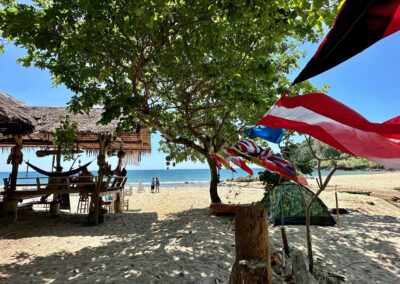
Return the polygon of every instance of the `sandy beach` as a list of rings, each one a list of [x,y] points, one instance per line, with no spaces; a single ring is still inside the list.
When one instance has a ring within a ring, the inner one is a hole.
[[[132,196],[125,196],[129,201],[129,210],[121,214],[106,214],[104,224],[94,227],[84,226],[84,215],[65,213],[58,217],[52,217],[47,212],[21,213],[17,223],[0,229],[0,283],[7,283],[223,283],[227,282],[234,259],[234,217],[217,217],[210,215],[210,200],[208,188],[162,188],[160,193],[152,194],[147,187],[144,193],[133,192]],[[400,209],[381,198],[400,194],[395,188],[399,187],[400,172],[367,175],[339,176],[332,178],[331,187],[320,196],[329,208],[335,207],[334,185],[341,189],[372,191],[372,196],[339,193],[339,207],[349,209],[350,214],[341,216],[341,228],[312,226],[313,246],[318,270],[325,270],[346,276],[346,283],[400,283]],[[251,184],[228,183],[218,189],[223,202],[246,203],[260,201],[264,192],[256,182]],[[306,253],[305,226],[285,226],[290,247]],[[281,250],[280,227],[269,226],[270,241],[272,249]]]

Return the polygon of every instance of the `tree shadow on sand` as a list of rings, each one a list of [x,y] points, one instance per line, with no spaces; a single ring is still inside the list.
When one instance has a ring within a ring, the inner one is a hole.
[[[311,226],[313,242],[314,258],[319,265],[319,269],[340,274],[346,276],[346,283],[399,283],[400,277],[400,245],[394,240],[400,238],[400,219],[390,216],[374,216],[357,214],[341,215],[341,228],[333,227],[327,227]],[[300,249],[306,257],[305,226],[286,226],[286,231],[290,245]],[[276,227],[270,230],[270,240],[278,246],[281,246],[280,232],[280,228]]]
[[[150,228],[151,224],[158,221],[158,216],[156,212],[148,213],[136,213],[141,210],[131,210],[121,214],[104,214],[104,223],[97,226],[87,226],[87,214],[65,213],[55,216],[48,212],[36,212],[30,211],[19,214],[17,222],[0,228],[0,238],[7,239],[19,239],[29,237],[60,236],[60,237],[73,236],[100,236],[104,235],[104,226],[110,227],[110,232],[106,235],[118,235],[126,233],[118,228],[122,226],[139,226],[142,230]]]
[[[111,220],[106,220],[107,230],[99,230],[101,226],[88,228],[92,235],[103,234],[113,239],[102,246],[91,248],[86,247],[74,253],[61,252],[44,257],[37,257],[24,254],[21,258],[29,258],[29,262],[18,264],[18,259],[14,264],[0,266],[0,282],[5,283],[17,283],[21,282],[42,283],[53,281],[52,283],[64,283],[68,281],[82,283],[210,283],[217,279],[226,281],[229,276],[230,270],[234,255],[234,235],[232,218],[218,218],[210,216],[208,209],[193,209],[170,215],[173,219],[158,221],[156,213],[129,213],[118,216],[111,216]],[[74,227],[73,223],[62,229],[69,231],[67,236],[80,235],[82,227]]]
[[[84,248],[72,253],[63,251],[43,257],[31,255],[29,251],[20,250],[14,257],[14,263],[0,266],[0,282],[5,283],[63,283],[67,282],[88,283],[214,283],[216,278],[227,283],[234,258],[234,225],[233,218],[210,216],[208,208],[188,210],[169,215],[170,219],[158,221],[156,213],[135,213],[113,214],[107,216],[105,224],[95,227],[84,227],[77,222],[72,222],[67,218],[52,225],[52,236],[91,236],[108,240],[100,246]],[[342,228],[312,226],[314,250],[316,259],[320,259],[324,269],[344,275],[347,283],[399,283],[399,244],[394,243],[393,238],[400,238],[399,219],[389,216],[372,216],[357,214],[342,216]],[[305,226],[285,226],[290,245],[305,252]],[[280,227],[270,227],[271,247],[281,247]],[[48,236],[50,231],[40,234],[40,230],[22,233],[15,230],[15,235],[11,235],[8,239],[38,236]],[[322,254],[319,248],[326,248],[326,253]],[[41,224],[32,221],[31,227]]]

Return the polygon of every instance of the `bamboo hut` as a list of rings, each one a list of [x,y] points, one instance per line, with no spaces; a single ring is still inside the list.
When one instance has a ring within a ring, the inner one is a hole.
[[[60,162],[61,152],[59,148],[54,150],[53,137],[53,130],[60,126],[62,120],[69,114],[70,122],[77,122],[77,135],[74,141],[74,146],[77,151],[84,150],[90,155],[97,155],[97,163],[99,167],[95,189],[90,192],[94,205],[94,223],[96,224],[99,211],[99,193],[107,187],[103,180],[106,170],[105,154],[112,155],[123,150],[124,155],[122,164],[139,164],[142,155],[151,152],[150,132],[148,128],[137,128],[115,135],[119,121],[115,120],[106,125],[99,124],[103,110],[99,108],[92,108],[88,114],[72,114],[64,107],[30,107],[5,94],[0,97],[0,105],[13,104],[13,108],[8,108],[7,112],[0,109],[0,118],[4,121],[3,132],[0,137],[0,149],[8,148],[17,149],[17,155],[13,149],[9,159],[13,164],[13,171],[8,180],[3,193],[5,201],[4,206],[7,210],[11,207],[16,219],[16,200],[34,195],[33,191],[16,191],[16,179],[19,165],[22,161],[22,147],[39,148],[50,153],[57,153],[57,164],[56,171],[61,171]],[[11,123],[19,123],[20,130],[10,131],[12,127]],[[78,190],[68,188],[64,193],[72,193]],[[43,192],[38,184],[37,191]],[[59,191],[52,193],[56,196]],[[2,117],[4,112],[4,120]]]

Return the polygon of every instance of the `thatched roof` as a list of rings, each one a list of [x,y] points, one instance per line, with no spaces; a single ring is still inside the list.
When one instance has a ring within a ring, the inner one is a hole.
[[[92,108],[88,114],[80,114],[74,115],[69,112],[67,108],[61,107],[43,107],[41,106],[37,107],[29,107],[29,111],[31,118],[31,120],[34,125],[36,133],[45,133],[52,132],[56,128],[60,126],[60,120],[64,119],[68,114],[71,122],[75,122],[79,125],[77,130],[79,134],[87,134],[85,133],[97,134],[112,135],[117,127],[117,120],[113,121],[107,125],[102,125],[97,123],[101,118],[101,114],[103,110],[100,108]]]
[[[30,115],[26,111],[27,105],[5,93],[0,92],[0,133],[4,135],[26,134],[32,131],[33,127],[30,119]]]
[[[32,107],[19,102],[21,104],[18,110],[25,114],[25,119],[33,125],[33,131],[22,137],[24,147],[41,148],[50,148],[54,147],[52,142],[54,129],[60,126],[60,121],[65,119],[66,115],[69,115],[70,121],[77,123],[77,136],[75,140],[76,147],[83,149],[92,154],[96,154],[99,150],[99,137],[102,135],[108,135],[113,136],[113,141],[109,148],[109,152],[116,152],[121,149],[125,151],[126,155],[126,161],[130,163],[137,163],[140,159],[142,153],[151,153],[151,141],[149,129],[143,128],[137,134],[135,130],[125,132],[119,136],[114,135],[118,122],[116,119],[107,125],[102,125],[97,123],[101,118],[102,109],[98,108],[94,108],[87,114],[82,114],[72,115],[65,107]],[[0,148],[12,147],[15,143],[10,136],[0,135]],[[18,113],[16,109],[14,116]],[[13,100],[13,97],[7,96]]]

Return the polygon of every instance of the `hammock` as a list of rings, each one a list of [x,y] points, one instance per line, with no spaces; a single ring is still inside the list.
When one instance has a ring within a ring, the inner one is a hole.
[[[50,177],[64,177],[73,175],[79,172],[84,168],[91,164],[93,161],[90,162],[76,169],[65,172],[57,173],[59,172],[48,172],[41,169],[35,166],[30,163],[25,161],[26,164],[37,172]]]

